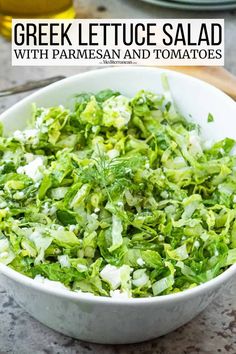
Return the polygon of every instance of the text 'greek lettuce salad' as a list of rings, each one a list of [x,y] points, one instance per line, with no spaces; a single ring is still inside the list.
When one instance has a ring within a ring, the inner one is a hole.
[[[90,293],[94,295],[118,297],[146,297],[176,293],[199,285],[215,277],[236,261],[236,157],[230,153],[235,144],[234,140],[227,138],[210,146],[200,138],[198,126],[188,121],[177,112],[168,92],[164,96],[141,90],[132,99],[107,89],[95,95],[88,93],[77,95],[74,111],[70,111],[62,106],[47,108],[35,108],[30,128],[22,131],[16,131],[9,136],[0,138],[0,262],[23,274],[41,281],[80,292]]]

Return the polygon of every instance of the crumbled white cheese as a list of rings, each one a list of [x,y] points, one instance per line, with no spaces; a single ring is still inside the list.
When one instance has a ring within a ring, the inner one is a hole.
[[[114,126],[119,129],[124,126],[127,125],[131,117],[131,112],[132,114],[131,108],[129,105],[129,99],[121,95],[114,97],[112,97],[103,103],[103,124],[106,126]]]
[[[50,208],[49,210],[49,204],[47,201],[43,206],[42,213],[48,215],[49,213]]]
[[[200,246],[200,242],[197,240],[195,240],[193,244],[193,245],[195,248],[199,248]]]
[[[89,268],[85,265],[80,263],[78,264],[77,265],[77,269],[80,271],[87,271],[88,269]]]
[[[95,133],[96,133],[99,128],[99,126],[92,126],[92,132]]]
[[[137,264],[141,266],[142,266],[146,263],[144,261],[141,257],[137,259]]]
[[[59,257],[58,255],[58,260],[62,268],[70,268],[70,263],[68,255],[60,255]]]
[[[23,191],[18,191],[14,194],[13,198],[14,196],[14,199],[19,200],[24,198],[24,196],[25,196]]]
[[[39,115],[41,116],[38,116],[36,121],[35,124],[36,128],[41,128],[44,121],[44,119],[49,112],[49,109],[46,109],[44,108],[41,114]]]
[[[33,161],[35,157],[35,155],[31,153],[25,153],[24,157],[25,157],[26,162],[29,163]]]
[[[23,143],[29,142],[30,140],[34,143],[37,143],[39,139],[39,130],[37,129],[27,129],[23,131],[16,130],[13,134],[13,137],[17,140]]]
[[[56,209],[57,211],[56,206],[54,206],[54,205],[50,207],[48,202],[47,202],[43,205],[42,209],[42,213],[44,213],[44,214],[52,216],[54,213],[55,215]]]
[[[4,161],[5,162],[9,162],[13,160],[15,155],[12,151],[7,151],[9,150],[5,151],[2,158]],[[3,169],[3,166],[2,167]]]
[[[121,275],[123,270],[125,266],[123,266],[119,268],[115,266],[109,264],[107,265],[106,265],[100,273],[101,277],[103,280],[108,282],[113,290],[117,289],[121,284]]]
[[[119,156],[120,153],[119,152],[117,149],[112,149],[108,151],[107,154],[110,159],[113,159]]]
[[[77,225],[70,225],[69,227],[69,231],[73,232],[74,230],[75,232],[76,226]]]
[[[37,156],[34,160],[27,164],[28,165],[18,167],[17,172],[17,173],[21,174],[25,174],[31,178],[35,181],[42,179],[43,175],[41,171],[40,171],[44,166],[44,160],[41,156]]]
[[[170,194],[166,191],[162,191],[160,194],[163,199],[167,199],[169,195]]]
[[[30,140],[29,139],[37,137],[37,136],[39,132],[39,130],[37,129],[27,129],[23,131],[23,132],[25,136],[26,140]]]
[[[24,135],[22,131],[16,130],[17,131],[13,132],[13,136],[15,139],[23,142],[24,140]]]

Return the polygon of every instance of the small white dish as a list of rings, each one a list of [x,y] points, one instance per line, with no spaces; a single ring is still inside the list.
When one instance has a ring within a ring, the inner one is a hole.
[[[182,0],[172,0],[174,1],[166,0],[140,0],[142,1],[153,4],[159,6],[169,8],[181,9],[199,11],[205,11],[205,10],[209,11],[213,11],[217,10],[218,11],[222,10],[222,11],[226,10],[235,9],[236,5],[235,1],[228,0],[230,1],[227,2],[222,0],[219,4],[219,2],[209,3],[208,4],[204,3],[200,3],[199,4],[197,0],[195,1],[190,3],[190,0],[188,3],[186,0],[180,1]]]
[[[0,275],[1,283],[20,305],[24,308],[34,317],[51,328],[70,336],[91,342],[121,344],[145,341],[165,334],[181,326],[196,316],[225,288],[230,285],[230,280],[236,273],[236,265],[233,265],[215,279],[189,290],[180,293],[149,298],[133,299],[119,299],[93,296],[74,292],[38,282],[18,273],[7,266],[0,264]],[[19,102],[4,113],[0,117],[8,131],[24,128],[31,113],[31,104],[35,103],[40,106],[49,106],[61,104],[67,106],[72,104],[71,98],[77,93],[83,91],[97,91],[108,88],[117,90],[129,96],[134,95],[139,89],[147,89],[158,93],[162,92],[161,75],[164,70],[167,74],[172,93],[179,110],[186,116],[191,115],[193,119],[201,125],[203,136],[208,139],[220,139],[226,136],[236,138],[236,105],[233,100],[217,89],[201,81],[179,73],[155,68],[132,67],[112,68],[92,71],[65,79],[40,90]],[[208,112],[214,116],[214,120],[211,124],[207,123]]]

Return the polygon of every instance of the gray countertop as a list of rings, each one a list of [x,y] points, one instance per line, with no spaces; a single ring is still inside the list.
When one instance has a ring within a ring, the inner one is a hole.
[[[92,344],[78,341],[57,333],[41,324],[32,318],[10,298],[0,286],[0,354],[6,353],[27,354],[59,354],[64,353],[73,354],[77,353],[82,354],[177,354],[236,354],[236,279],[230,292],[224,293],[206,309],[203,313],[186,325],[165,336],[149,342],[135,345],[119,346],[108,346]],[[225,28],[226,66],[230,71],[236,74],[236,11],[220,12],[194,12],[170,10],[142,3],[137,0],[79,0],[78,15],[84,18],[100,17],[129,18],[188,18],[193,17],[202,18],[225,18]],[[0,88],[5,88],[17,83],[21,83],[30,80],[62,74],[67,76],[93,69],[84,67],[11,67],[10,60],[10,43],[0,39]],[[0,111],[4,110],[25,95],[20,95],[0,99]]]

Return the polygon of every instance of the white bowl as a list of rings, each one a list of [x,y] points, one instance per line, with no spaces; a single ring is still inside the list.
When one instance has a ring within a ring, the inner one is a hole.
[[[51,328],[70,336],[91,342],[120,344],[145,341],[165,334],[179,327],[189,321],[203,310],[219,293],[225,287],[230,284],[230,279],[236,272],[236,265],[232,266],[213,280],[189,290],[180,293],[149,298],[127,300],[102,297],[94,297],[48,286],[20,274],[8,267],[0,264],[1,282],[18,303],[34,317]],[[136,67],[134,68],[112,68],[93,71],[68,78],[42,89],[19,102],[1,115],[1,119],[8,131],[24,128],[31,113],[31,103],[44,106],[62,105],[71,105],[73,95],[82,91],[97,91],[108,88],[115,89],[127,95],[134,95],[139,89],[147,89],[158,93],[162,92],[161,77],[163,69]],[[236,139],[236,105],[233,100],[217,89],[203,82],[185,75],[165,70],[168,75],[169,82],[174,99],[180,111],[185,115],[189,115],[202,126],[202,132],[205,138],[221,139],[227,136]],[[214,117],[214,122],[207,124],[207,118],[209,111]]]

